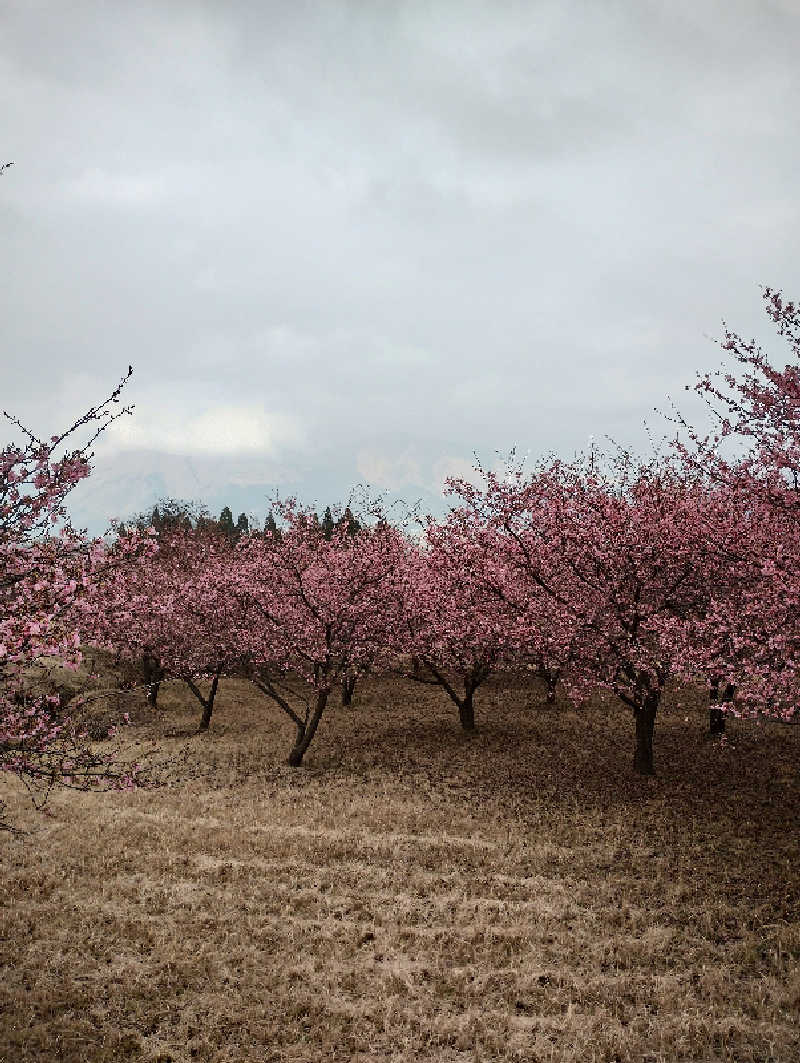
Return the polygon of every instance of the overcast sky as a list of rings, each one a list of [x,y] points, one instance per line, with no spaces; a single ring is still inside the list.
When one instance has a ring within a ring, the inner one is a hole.
[[[664,429],[653,409],[672,395],[691,411],[683,386],[722,361],[723,324],[762,343],[781,366],[792,354],[764,313],[759,283],[800,298],[800,62],[800,0],[648,0],[431,2],[108,2],[0,0],[1,160],[15,163],[0,179],[2,254],[0,404],[46,438],[107,396],[131,363],[135,372],[124,394],[136,411],[96,442],[93,477],[70,495],[73,520],[94,534],[165,495],[264,514],[275,488],[325,506],[361,481],[435,510],[443,477],[511,450],[569,457],[606,433],[642,452],[648,445],[643,423]]]

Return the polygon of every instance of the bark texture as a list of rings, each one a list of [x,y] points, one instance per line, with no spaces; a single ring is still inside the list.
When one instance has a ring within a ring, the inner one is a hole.
[[[323,714],[326,706],[328,695],[327,691],[319,691],[314,712],[306,723],[296,722],[296,740],[287,760],[288,766],[299,767],[302,763],[305,753],[310,745]]]
[[[220,671],[217,671],[213,677],[210,692],[208,697],[204,698],[201,692],[192,679],[186,679],[185,681],[201,705],[203,710],[200,722],[198,726],[198,732],[202,733],[208,731],[213,713],[215,699],[217,692],[220,675]]]
[[[636,741],[634,757],[634,772],[648,776],[654,774],[653,746],[654,726],[659,703],[659,692],[646,694],[641,706],[634,711],[636,727]]]
[[[147,649],[144,652],[142,660],[142,670],[147,690],[147,700],[151,706],[156,707],[158,694],[161,683],[164,678],[164,671],[161,665],[159,658]]]
[[[726,719],[726,711],[719,705],[733,702],[735,694],[735,686],[729,683],[720,691],[721,677],[715,676],[710,682],[709,733],[710,737],[725,735]]]
[[[342,679],[342,691],[341,704],[346,707],[351,705],[356,683],[356,676],[344,676]]]
[[[459,717],[462,729],[466,731],[471,731],[475,729],[475,723],[474,704],[473,697],[474,691],[468,687],[465,694],[464,698],[458,703]]]

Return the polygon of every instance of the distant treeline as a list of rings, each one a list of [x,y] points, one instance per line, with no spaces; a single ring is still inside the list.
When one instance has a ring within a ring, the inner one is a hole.
[[[224,506],[216,520],[204,505],[175,499],[159,500],[150,513],[142,513],[119,525],[117,534],[124,535],[127,530],[134,528],[141,530],[153,528],[157,531],[177,529],[206,531],[212,534],[221,534],[235,542],[243,535],[252,533],[259,534],[260,530],[256,521],[252,522],[246,513],[241,512],[235,522],[230,507]],[[361,525],[347,506],[339,518],[335,518],[330,506],[326,506],[321,518],[317,512],[312,513],[312,523],[319,525],[326,539],[330,539],[335,529],[344,521],[349,533],[354,534],[360,530]],[[264,521],[264,533],[280,534],[280,529],[271,508]]]

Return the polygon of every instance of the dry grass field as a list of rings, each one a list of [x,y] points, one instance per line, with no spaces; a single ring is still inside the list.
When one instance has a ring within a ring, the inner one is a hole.
[[[243,681],[223,682],[210,733],[193,735],[200,709],[184,686],[165,684],[160,716],[127,729],[124,744],[131,757],[148,753],[158,787],[125,795],[57,794],[48,817],[35,814],[8,779],[0,783],[16,823],[35,830],[29,837],[0,836],[3,887],[0,914],[0,1059],[5,1063],[108,1061],[460,1061],[492,1060],[669,1063],[683,1060],[800,1061],[800,728],[732,721],[725,744],[703,742],[704,708],[669,703],[656,724],[656,779],[632,776],[632,719],[611,699],[577,713],[564,704],[548,708],[536,687],[492,685],[478,694],[478,733],[465,737],[443,693],[392,679],[364,682],[351,709],[332,708],[300,770],[282,766],[293,736],[286,719]]]

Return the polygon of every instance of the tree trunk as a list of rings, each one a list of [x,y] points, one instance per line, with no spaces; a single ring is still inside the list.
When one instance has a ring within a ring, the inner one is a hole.
[[[709,735],[713,737],[725,734],[725,714],[722,709],[716,708],[712,706],[709,711]]]
[[[546,697],[548,704],[555,704],[556,700],[556,694],[558,679],[558,673],[548,672],[546,679],[547,694]]]
[[[303,758],[312,740],[325,709],[328,696],[328,691],[319,691],[315,710],[308,723],[296,725],[297,733],[295,743],[287,760],[288,766],[299,767],[302,763]]]
[[[538,676],[544,681],[546,690],[546,700],[549,705],[555,704],[557,686],[560,675],[560,669],[550,668],[541,663],[538,668]]]
[[[654,775],[653,756],[653,745],[654,725],[660,698],[660,691],[654,691],[645,695],[642,705],[634,712],[636,727],[636,741],[634,759],[634,771],[639,774],[648,775]]]
[[[729,682],[720,696],[720,678],[715,675],[710,682],[709,733],[710,737],[725,735],[726,715],[724,710],[718,706],[718,702],[730,703],[735,695],[735,687]]]
[[[356,676],[343,676],[342,681],[342,693],[341,704],[346,707],[351,705],[356,683]]]
[[[471,731],[475,729],[475,721],[473,697],[474,692],[472,688],[468,686],[464,697],[458,704],[460,722],[463,730],[467,731]]]
[[[157,707],[157,698],[161,682],[165,676],[158,657],[149,652],[149,650],[145,650],[142,663],[144,678],[147,688],[147,700],[151,706]]]
[[[208,730],[210,725],[219,678],[218,673],[213,676],[211,690],[209,696],[203,707],[203,712],[200,724],[198,730],[204,732]]]
[[[200,733],[208,731],[212,716],[220,675],[218,670],[213,677],[210,692],[208,698],[204,698],[201,692],[192,679],[188,678],[184,680],[194,695],[200,703],[203,709],[201,720],[198,727],[198,733]]]
[[[458,684],[451,684],[444,673],[438,669],[430,659],[426,658],[421,660],[433,678],[432,682],[438,683],[458,708],[460,721],[463,731],[475,731],[474,694],[476,690],[489,674],[488,668],[484,670],[477,666],[463,676],[464,696],[460,695],[457,689]]]

